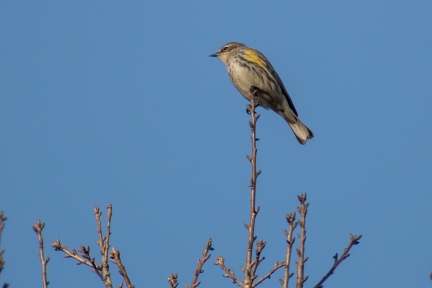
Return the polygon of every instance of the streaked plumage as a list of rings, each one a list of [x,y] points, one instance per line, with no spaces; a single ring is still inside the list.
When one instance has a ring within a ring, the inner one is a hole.
[[[307,140],[314,137],[313,132],[300,121],[295,107],[280,78],[266,57],[260,52],[241,43],[231,42],[221,47],[218,52],[209,56],[220,58],[222,63],[226,65],[230,79],[239,92],[248,100],[250,96],[249,90],[253,86],[257,88],[258,104],[266,109],[270,109],[277,113],[285,119],[293,131],[298,140],[301,144],[305,144]]]

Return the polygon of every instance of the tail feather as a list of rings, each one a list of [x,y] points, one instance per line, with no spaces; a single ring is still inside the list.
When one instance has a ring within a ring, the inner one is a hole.
[[[312,139],[314,137],[314,133],[305,125],[297,118],[297,122],[293,123],[288,122],[288,123],[290,127],[291,128],[300,144],[305,145],[308,139]]]

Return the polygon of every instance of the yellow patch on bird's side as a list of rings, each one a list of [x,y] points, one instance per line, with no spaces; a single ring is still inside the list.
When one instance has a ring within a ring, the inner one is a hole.
[[[256,51],[252,50],[246,50],[244,53],[244,58],[248,61],[256,64],[264,68],[266,67],[265,62],[261,59]]]

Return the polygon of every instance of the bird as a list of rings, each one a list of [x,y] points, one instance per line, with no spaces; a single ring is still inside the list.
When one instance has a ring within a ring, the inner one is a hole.
[[[224,45],[214,54],[209,57],[216,57],[226,66],[229,77],[235,87],[244,97],[250,101],[251,93],[252,90],[257,98],[256,103],[266,109],[271,109],[285,119],[295,135],[299,143],[303,145],[310,139],[314,137],[314,133],[298,118],[298,114],[293,102],[282,81],[268,59],[260,51],[247,47],[245,44],[237,42],[231,42]]]

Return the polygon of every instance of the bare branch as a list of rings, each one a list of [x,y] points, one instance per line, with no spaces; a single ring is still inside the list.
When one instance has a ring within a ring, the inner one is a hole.
[[[48,287],[49,283],[47,279],[47,271],[46,266],[50,259],[49,257],[45,259],[44,254],[44,247],[42,233],[43,228],[44,230],[45,223],[44,223],[39,220],[32,226],[33,229],[36,233],[38,237],[39,247],[39,255],[42,268],[42,277],[43,287],[46,288]]]
[[[200,259],[198,259],[198,266],[196,270],[195,269],[194,277],[191,284],[190,288],[194,288],[199,286],[200,284],[200,282],[198,282],[198,278],[200,274],[204,272],[204,270],[202,270],[202,268],[205,262],[210,258],[211,254],[207,254],[210,250],[214,250],[212,246],[212,239],[210,238],[207,242],[205,246],[204,250],[202,254],[202,258]],[[187,286],[186,284],[186,288],[188,288]]]
[[[293,232],[294,230],[297,226],[297,222],[295,222],[295,219],[296,215],[294,211],[293,213],[289,214],[286,215],[286,219],[288,223],[288,230],[284,231],[287,238],[287,245],[285,261],[284,274],[284,280],[281,280],[281,284],[283,288],[288,288],[289,279],[294,275],[289,273],[291,256],[292,251],[292,247],[295,241],[295,239],[293,236]]]
[[[107,232],[105,236],[103,236],[102,229],[101,218],[102,212],[100,212],[99,207],[94,206],[94,212],[97,224],[97,231],[99,236],[99,240],[95,242],[100,246],[102,260],[101,266],[104,277],[103,282],[107,285],[112,285],[111,279],[111,275],[109,269],[109,264],[108,260],[109,254],[109,249],[110,245],[109,242],[111,231],[110,233],[110,228],[112,213],[112,205],[110,204],[106,206],[107,212]]]
[[[178,282],[177,281],[178,275],[176,274],[171,274],[168,279],[168,280],[170,284],[170,288],[176,288],[178,286]]]
[[[255,259],[252,264],[253,266],[253,268],[252,275],[256,275],[256,271],[259,265],[265,258],[265,257],[260,258],[261,253],[264,248],[265,248],[266,242],[262,241],[258,241],[256,245],[257,247],[256,252],[255,250],[255,255],[256,255]]]
[[[72,249],[72,252],[68,250],[66,246],[61,246],[61,243],[59,239],[56,240],[56,241],[51,244],[51,245],[55,250],[56,251],[61,251],[67,255],[63,256],[66,258],[72,258],[79,262],[76,264],[79,265],[84,264],[90,267],[93,267],[92,263],[79,256],[75,249]],[[100,270],[100,268],[96,269],[99,270]]]
[[[224,258],[222,256],[218,256],[216,257],[217,261],[213,264],[218,265],[226,272],[221,276],[232,279],[234,284],[235,283],[237,284],[241,287],[245,287],[243,282],[239,281],[236,277],[233,270],[226,267],[224,262]]]
[[[296,262],[297,268],[297,277],[296,288],[302,288],[304,283],[308,279],[304,275],[304,265],[308,258],[305,255],[306,230],[306,221],[307,209],[309,205],[307,202],[306,204],[307,194],[305,193],[298,196],[298,199],[301,205],[297,209],[301,216],[301,219],[297,222],[299,225],[301,230],[298,236],[300,240],[300,246],[298,250],[297,248],[297,252],[299,259],[297,263]]]
[[[256,144],[257,140],[256,133],[256,123],[260,116],[260,115],[255,112],[258,88],[252,86],[250,89],[250,103],[247,107],[247,111],[251,116],[251,120],[249,123],[251,130],[252,155],[247,157],[251,164],[251,174],[252,172],[250,183],[251,194],[250,207],[250,223],[244,225],[248,230],[248,237],[246,259],[246,264],[244,268],[242,267],[245,277],[243,282],[241,282],[235,278],[234,273],[231,269],[227,269],[224,265],[224,260],[222,257],[218,257],[218,262],[215,262],[227,273],[223,276],[230,278],[241,287],[250,288],[255,287],[267,279],[277,270],[285,265],[285,262],[277,263],[275,265],[270,271],[255,283],[253,283],[258,276],[256,272],[259,265],[265,258],[261,256],[261,252],[265,247],[266,243],[262,240],[257,243],[257,247],[255,253],[255,260],[252,261],[252,252],[255,240],[256,240],[255,231],[255,227],[256,217],[259,211],[260,207],[256,207],[256,187],[257,179],[261,172],[256,170],[257,154],[257,149]]]
[[[247,110],[251,116],[251,120],[249,123],[251,130],[252,156],[247,156],[251,164],[252,172],[250,183],[251,194],[250,207],[250,222],[248,226],[248,240],[247,247],[246,264],[244,272],[245,274],[244,283],[245,287],[249,288],[252,287],[253,281],[257,276],[255,273],[256,269],[253,269],[254,265],[255,267],[260,263],[256,262],[253,266],[252,255],[253,245],[256,238],[255,233],[255,220],[259,210],[260,209],[255,207],[256,197],[256,187],[257,179],[261,171],[256,170],[257,151],[256,142],[257,141],[256,134],[256,123],[260,116],[255,114],[256,103],[256,99],[257,87],[251,87],[250,92],[250,104],[247,105]]]
[[[90,256],[90,248],[89,246],[85,247],[82,244],[78,250],[78,251],[82,253],[82,257],[88,261],[90,265],[88,265],[94,269],[92,271],[96,273],[100,278],[107,288],[111,288],[113,286],[109,284],[111,283],[107,283],[103,275],[101,266],[96,264],[95,259],[95,258]],[[73,249],[73,252],[76,253],[75,249]]]
[[[0,211],[0,247],[1,249],[1,238],[3,230],[5,226],[5,222],[7,219],[7,217],[5,217],[3,211]],[[0,273],[1,273],[5,265],[5,262],[3,258],[4,250],[2,250],[0,249]],[[2,287],[5,288],[9,287],[9,285],[8,283],[4,283]]]
[[[334,261],[333,265],[327,273],[314,287],[315,288],[321,288],[323,287],[323,283],[332,275],[340,263],[350,256],[349,252],[352,247],[352,246],[356,245],[360,243],[359,240],[361,239],[362,235],[354,235],[350,234],[350,241],[348,245],[344,250],[343,254],[339,259],[337,252],[334,257]]]
[[[125,266],[122,263],[120,256],[120,251],[113,248],[110,254],[110,258],[112,262],[116,264],[119,268],[119,272],[122,276],[128,288],[133,288],[135,287],[131,282],[126,270]],[[123,282],[121,282],[121,285],[123,285]]]
[[[50,245],[57,251],[61,251],[65,254],[65,258],[72,258],[78,261],[77,265],[84,264],[94,269],[92,271],[96,273],[104,284],[106,288],[112,288],[111,274],[109,270],[108,255],[109,257],[108,251],[110,246],[109,241],[111,233],[110,228],[111,224],[112,210],[112,204],[106,206],[107,210],[107,232],[106,236],[103,236],[102,231],[102,226],[100,217],[102,214],[97,206],[94,207],[94,212],[97,224],[97,230],[99,238],[96,242],[100,248],[101,252],[102,260],[102,264],[100,265],[96,264],[95,258],[90,256],[90,246],[85,247],[81,245],[78,251],[82,253],[80,257],[77,252],[73,247],[72,252],[68,250],[66,246],[62,246],[59,239]]]
[[[265,275],[252,285],[252,287],[255,287],[262,283],[265,279],[269,279],[272,274],[282,267],[286,266],[285,265],[285,261],[281,261],[283,262],[276,262],[273,268]]]
[[[0,211],[0,248],[1,246],[1,238],[3,230],[5,226],[5,222],[7,219],[7,217],[5,217],[3,211]]]

